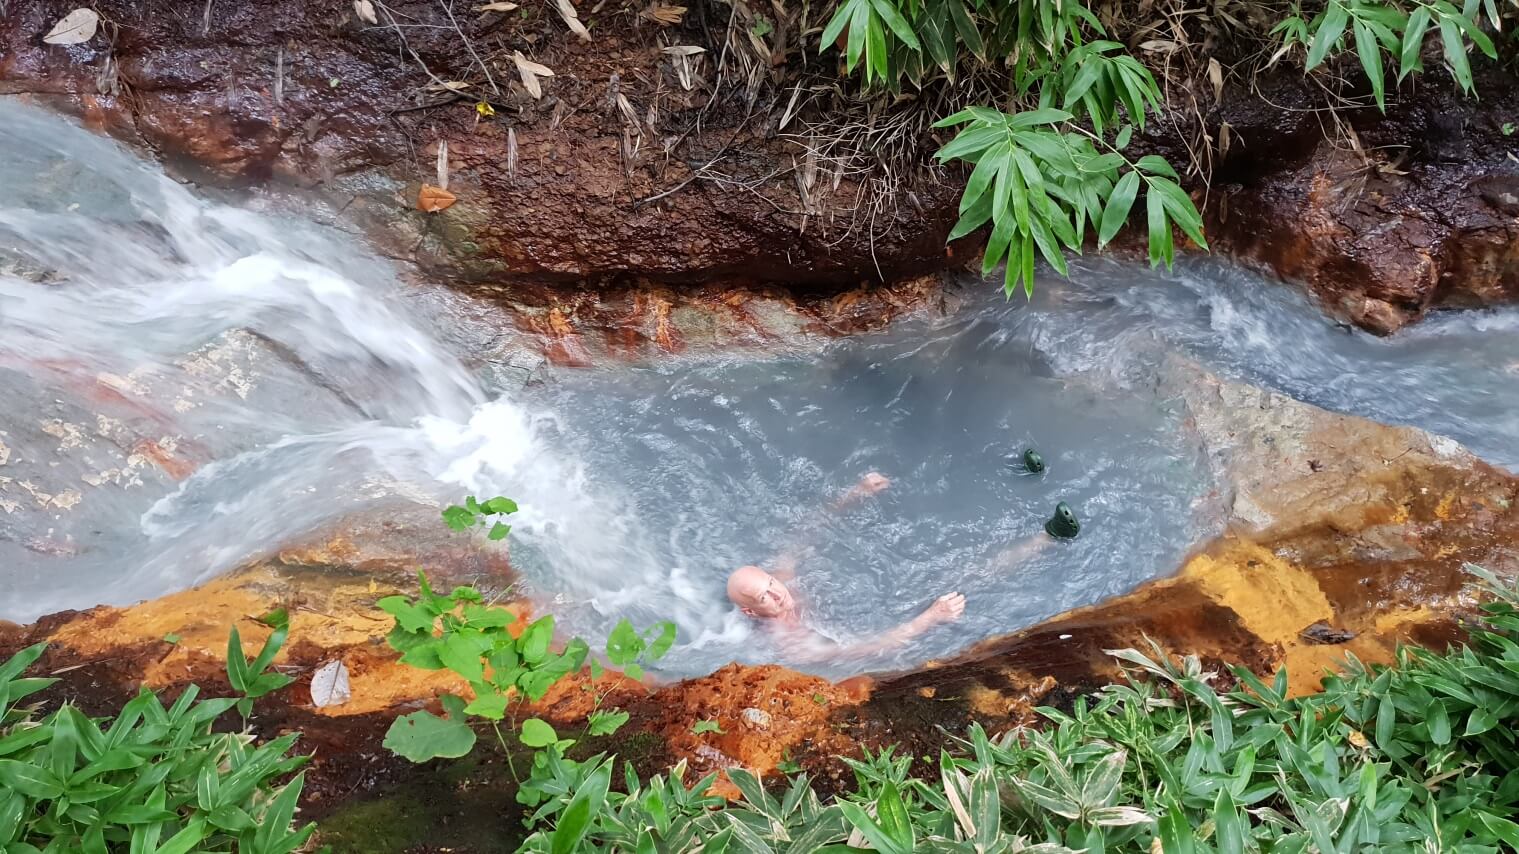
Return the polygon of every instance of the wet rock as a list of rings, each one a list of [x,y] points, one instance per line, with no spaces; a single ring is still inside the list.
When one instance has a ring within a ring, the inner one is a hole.
[[[771,722],[770,715],[765,711],[751,707],[743,709],[741,716],[745,723],[756,729],[764,730],[769,729]]]
[[[1291,133],[1269,121],[1274,111],[1262,111],[1242,92],[1214,116],[1214,122],[1230,122],[1236,143],[1215,174],[1208,213],[1209,238],[1215,249],[1263,265],[1282,277],[1303,283],[1330,312],[1377,334],[1390,334],[1434,309],[1491,306],[1519,301],[1519,149],[1519,139],[1504,132],[1506,122],[1519,113],[1519,90],[1509,72],[1487,67],[1479,76],[1480,102],[1453,92],[1449,81],[1430,75],[1415,95],[1401,96],[1384,117],[1372,108],[1345,112],[1350,138],[1325,139],[1316,121],[1309,132]],[[1288,84],[1274,80],[1267,97],[1290,106],[1293,100],[1280,98]]]
[[[1354,639],[1356,635],[1352,632],[1335,628],[1321,621],[1304,628],[1299,635],[1308,642],[1318,644],[1344,644]]]

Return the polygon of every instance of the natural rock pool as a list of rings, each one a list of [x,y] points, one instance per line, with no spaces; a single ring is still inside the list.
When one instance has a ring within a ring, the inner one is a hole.
[[[1183,262],[1172,275],[1111,261],[1081,264],[1068,282],[1044,276],[1032,302],[1007,301],[977,282],[947,315],[925,313],[882,332],[831,341],[803,338],[762,349],[697,352],[652,363],[541,369],[528,386],[504,364],[517,334],[487,320],[469,296],[398,283],[394,272],[340,233],[282,214],[260,214],[200,198],[117,147],[61,120],[0,100],[0,182],[17,189],[0,203],[0,618],[27,620],[54,610],[133,600],[184,588],[361,512],[382,516],[475,494],[518,498],[510,556],[536,598],[574,630],[596,637],[620,617],[677,620],[682,640],[667,662],[672,673],[696,673],[727,661],[784,658],[725,600],[723,582],[730,569],[799,548],[797,587],[818,630],[842,640],[867,636],[915,613],[942,591],[967,594],[966,617],[879,661],[804,663],[804,668],[833,673],[917,663],[1173,572],[1186,552],[1219,530],[1229,483],[1216,483],[1171,384],[1175,355],[1325,407],[1447,434],[1498,465],[1519,464],[1519,310],[1448,315],[1386,340],[1338,327],[1295,291],[1212,261]],[[1033,535],[1062,499],[1081,516],[1082,536],[1009,564],[996,555]],[[887,491],[835,513],[822,509],[869,470],[893,479]],[[1049,470],[1031,476],[1006,460],[1032,445],[1043,451]]]

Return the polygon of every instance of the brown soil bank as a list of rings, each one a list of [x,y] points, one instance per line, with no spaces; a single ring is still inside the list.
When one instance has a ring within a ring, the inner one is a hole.
[[[321,188],[334,216],[367,234],[384,252],[419,263],[426,274],[540,306],[575,288],[762,284],[835,292],[867,282],[893,282],[958,266],[975,247],[945,249],[962,175],[926,165],[935,141],[921,125],[898,126],[898,113],[837,98],[827,84],[830,63],[786,42],[798,22],[785,20],[767,39],[754,35],[733,6],[692,3],[678,21],[656,21],[639,4],[587,4],[590,40],[577,39],[546,3],[506,15],[416,0],[377,5],[376,23],[365,22],[350,0],[278,0],[250,5],[189,0],[102,0],[103,31],[84,46],[47,46],[40,37],[75,4],[72,0],[11,0],[0,24],[0,93],[28,93],[153,149],[201,180],[239,185],[274,180]],[[1193,104],[1181,125],[1157,124],[1146,144],[1184,166],[1195,157],[1212,163],[1211,187],[1194,175],[1194,195],[1206,205],[1214,246],[1305,283],[1331,311],[1373,331],[1390,332],[1433,308],[1490,305],[1519,297],[1519,133],[1519,87],[1512,76],[1487,64],[1477,80],[1482,101],[1460,98],[1438,70],[1396,94],[1385,118],[1372,108],[1323,110],[1324,92],[1285,67],[1274,77],[1248,80],[1245,61],[1224,74],[1222,96],[1179,92]],[[432,215],[414,208],[422,183],[436,183],[441,143],[456,204]],[[840,150],[811,122],[824,112],[872,129],[854,149]],[[555,72],[535,79],[541,98],[530,95],[511,57],[517,53]]]
[[[1118,599],[1067,614],[1016,635],[988,641],[951,661],[931,662],[917,672],[834,683],[776,666],[730,666],[704,677],[662,687],[623,683],[608,701],[630,711],[633,722],[613,740],[592,740],[587,748],[615,751],[654,772],[683,757],[700,772],[738,765],[769,773],[789,759],[831,781],[846,779],[839,757],[895,742],[922,756],[975,720],[994,730],[1031,722],[1035,704],[1059,704],[1119,675],[1106,650],[1155,643],[1167,651],[1200,655],[1212,670],[1233,661],[1265,674],[1285,664],[1294,692],[1315,691],[1320,674],[1350,653],[1370,662],[1388,662],[1398,642],[1439,645],[1459,635],[1458,620],[1472,605],[1462,592],[1462,564],[1472,561],[1506,574],[1519,570],[1519,479],[1478,461],[1449,440],[1329,413],[1270,392],[1228,383],[1181,362],[1172,391],[1189,412],[1188,426],[1229,491],[1214,497],[1229,529],[1190,559],[1178,574]],[[416,792],[416,785],[463,796],[501,790],[504,770],[490,754],[458,775],[413,767],[379,747],[393,717],[464,685],[401,665],[382,639],[392,622],[373,602],[400,589],[392,543],[360,527],[330,544],[289,550],[278,559],[186,592],[136,606],[66,613],[0,632],[0,654],[42,639],[53,645],[40,667],[63,678],[46,699],[74,698],[92,712],[105,712],[142,683],[171,691],[188,681],[220,686],[227,628],[237,623],[251,653],[264,632],[249,617],[279,606],[291,613],[291,643],[277,665],[299,678],[293,687],[257,705],[256,725],[263,734],[300,729],[315,759],[308,805],[317,817],[376,790]],[[306,687],[315,668],[335,658],[344,661],[351,675],[353,700],[324,710],[310,707]],[[535,712],[569,725],[590,711],[591,695],[572,679],[555,690]],[[504,581],[498,567],[461,562],[438,550],[430,555],[468,576]],[[722,733],[695,734],[695,722],[718,722]]]

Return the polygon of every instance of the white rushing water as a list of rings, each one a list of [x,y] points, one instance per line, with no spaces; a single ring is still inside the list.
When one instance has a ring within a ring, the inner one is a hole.
[[[467,297],[399,284],[393,271],[339,231],[205,200],[119,148],[54,117],[0,99],[0,212],[0,618],[27,620],[58,609],[127,602],[185,588],[354,516],[426,512],[470,494],[517,498],[511,556],[536,595],[572,629],[597,638],[618,618],[675,619],[682,630],[671,672],[782,657],[723,598],[727,571],[793,549],[803,556],[798,586],[820,628],[840,638],[868,637],[953,588],[968,594],[967,616],[877,667],[916,661],[1114,594],[1173,570],[1188,549],[1219,528],[1212,484],[1174,406],[1155,391],[1166,353],[1184,353],[1223,373],[1327,407],[1447,433],[1499,464],[1519,464],[1519,311],[1445,315],[1387,341],[1338,327],[1296,291],[1211,261],[1185,262],[1171,275],[1104,261],[1078,264],[1070,282],[1043,279],[1032,303],[1003,301],[989,289],[961,312],[792,352],[692,355],[644,366],[551,370],[531,389],[505,388],[460,355],[508,332],[479,327]],[[1082,538],[1005,566],[995,556],[1038,531],[1056,500],[1071,501],[1084,520]],[[883,495],[835,514],[820,509],[870,469],[894,479]],[[1050,472],[1030,478],[1004,462],[1030,444],[1043,449]],[[839,673],[861,665],[836,661],[813,669]]]

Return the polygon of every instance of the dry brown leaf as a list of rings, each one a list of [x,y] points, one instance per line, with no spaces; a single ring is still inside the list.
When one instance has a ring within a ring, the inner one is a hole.
[[[1150,52],[1171,53],[1179,49],[1181,46],[1178,42],[1167,40],[1155,39],[1144,42],[1139,45],[1140,49]]]
[[[469,88],[470,84],[463,81],[445,81],[440,84],[446,90],[454,92],[459,92]]]
[[[473,11],[480,12],[508,12],[519,8],[518,4],[509,2],[493,2],[475,6]]]
[[[1222,69],[1220,64],[1216,58],[1210,58],[1208,64],[1208,76],[1213,88],[1216,103],[1221,102],[1223,93],[1224,83]]]
[[[53,45],[74,45],[89,41],[96,33],[101,18],[93,9],[80,8],[72,11],[58,21],[43,39],[45,43]]]
[[[707,52],[704,47],[688,45],[676,45],[674,46],[667,46],[662,49],[665,54],[676,56],[691,56]]]
[[[1232,142],[1232,127],[1228,122],[1223,122],[1220,127],[1219,140],[1219,157],[1226,157],[1230,149]]]
[[[366,23],[373,25],[378,24],[377,16],[373,4],[370,0],[354,0],[353,7],[355,14],[358,18]]]
[[[626,122],[630,126],[637,132],[640,126],[636,110],[626,96],[619,92],[616,96],[616,103]]]
[[[456,196],[447,190],[428,184],[423,184],[418,196],[417,207],[421,211],[431,213],[442,211],[453,205],[456,200]]]
[[[569,0],[554,0],[556,9],[564,20],[569,29],[584,41],[591,41],[591,35],[581,21],[576,10]]]
[[[672,26],[680,24],[687,10],[686,6],[678,6],[655,2],[642,11],[642,16],[662,26]]]
[[[525,58],[520,51],[514,51],[512,58],[519,72],[519,76],[524,87],[535,100],[542,98],[542,89],[538,78],[554,76],[554,72],[545,66]]]
[[[437,147],[436,172],[437,184],[440,189],[447,190],[449,182],[448,144],[446,140],[440,140]]]

